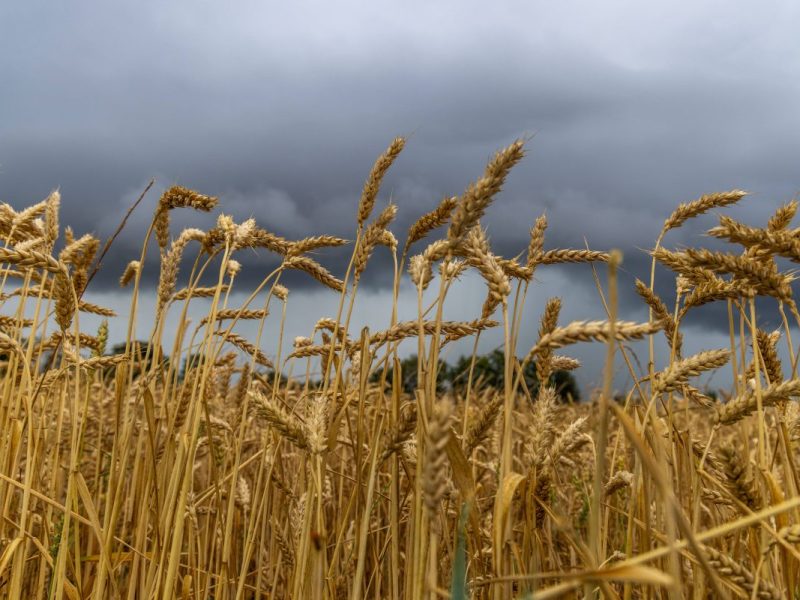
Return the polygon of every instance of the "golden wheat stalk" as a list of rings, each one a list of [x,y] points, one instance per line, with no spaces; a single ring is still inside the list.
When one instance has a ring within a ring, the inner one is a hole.
[[[526,281],[529,281],[532,273],[527,267],[518,263],[516,259],[508,259],[498,256],[494,256],[497,262],[505,274],[508,278],[514,278]]]
[[[720,367],[727,363],[730,358],[730,349],[720,349],[701,352],[685,359],[675,362],[666,370],[656,374],[653,386],[653,394],[670,392],[687,383],[689,378]]]
[[[376,161],[364,185],[359,203],[357,221],[359,226],[362,226],[369,218],[373,209],[382,181],[386,173],[405,146],[405,139],[401,137],[396,137],[385,151]]]
[[[59,190],[54,190],[45,201],[46,205],[44,216],[44,230],[46,242],[46,248],[48,252],[51,252],[59,236],[59,221],[60,203],[61,199]]]
[[[741,245],[748,249],[749,254],[755,258],[762,259],[776,254],[789,259],[794,262],[800,262],[800,241],[793,233],[779,229],[775,230],[762,229],[746,226],[722,214],[719,226],[709,229],[707,233],[713,237]]]
[[[575,420],[566,427],[561,434],[558,435],[549,451],[549,455],[551,462],[551,468],[555,469],[560,462],[571,466],[575,465],[574,456],[583,447],[592,442],[592,437],[582,431],[589,417],[583,416]]]
[[[544,236],[548,223],[546,215],[542,213],[536,220],[530,231],[530,237],[527,256],[527,261],[526,265],[528,269],[532,273],[544,252]]]
[[[298,358],[307,358],[313,356],[325,356],[329,354],[331,349],[328,343],[321,345],[303,345],[295,348],[287,357],[287,359]],[[338,344],[334,346],[334,351],[336,352],[340,351],[343,347],[349,350],[353,350],[355,346]]]
[[[410,258],[408,270],[410,277],[415,286],[423,290],[426,290],[433,277],[432,269],[430,264],[423,255],[416,255]]]
[[[445,397],[436,401],[432,416],[429,421],[426,437],[422,484],[424,501],[426,507],[430,515],[434,515],[445,492],[447,483],[446,467],[447,463],[447,456],[445,449],[451,434],[451,428],[450,423],[453,411],[452,402]]]
[[[198,229],[185,229],[173,243],[170,249],[163,258],[161,264],[161,269],[157,292],[157,312],[160,313],[169,301],[175,290],[180,263],[185,249],[189,242],[193,240],[198,241],[202,241],[205,233]]]
[[[663,232],[679,227],[689,219],[705,213],[715,208],[719,208],[731,205],[742,199],[748,193],[737,189],[729,191],[704,195],[692,202],[680,204],[676,210],[668,217],[663,226]]]
[[[541,253],[537,259],[537,264],[543,264],[548,265],[552,264],[569,263],[600,262],[608,262],[609,258],[609,254],[604,252],[585,250],[561,249],[559,250],[551,250]]]
[[[551,359],[551,367],[553,371],[568,371],[575,370],[581,367],[581,362],[577,359],[566,356],[554,355]]]
[[[162,251],[167,247],[169,240],[169,211],[178,208],[192,208],[199,211],[208,212],[218,204],[218,198],[204,195],[182,186],[172,186],[163,193],[158,204],[154,223],[158,245]]]
[[[683,392],[686,398],[705,408],[711,408],[715,406],[715,401],[710,397],[691,385],[683,385]]]
[[[758,346],[761,357],[761,363],[769,379],[769,383],[779,383],[783,381],[783,368],[777,350],[777,343],[780,338],[780,331],[775,331],[771,335],[760,329],[757,329],[756,336]]]
[[[493,314],[497,306],[503,302],[510,293],[511,289],[508,278],[495,257],[489,250],[488,242],[482,229],[478,226],[472,229],[463,240],[461,247],[471,265],[478,269],[486,282],[488,289],[488,294],[482,310],[482,318],[486,319]]]
[[[126,287],[136,276],[139,272],[141,268],[141,264],[139,260],[134,260],[129,262],[120,278],[119,283],[120,287]]]
[[[397,206],[393,204],[389,204],[374,221],[365,230],[359,241],[353,257],[353,267],[354,277],[356,281],[358,280],[365,269],[368,261],[377,245],[382,241],[387,227],[395,217],[397,212]]]
[[[798,201],[793,199],[789,202],[779,207],[769,220],[768,225],[768,230],[772,232],[776,232],[787,228],[791,223],[795,216],[798,209]]]
[[[78,309],[79,311],[93,314],[108,317],[113,317],[117,316],[114,310],[91,303],[90,302],[81,300],[78,304]]]
[[[5,248],[0,248],[0,262],[14,265],[25,268],[40,268],[53,273],[58,273],[64,271],[66,267],[60,262],[48,254],[32,250],[26,250],[22,251]]]
[[[776,539],[772,542],[771,546],[777,543],[778,539],[787,543],[796,545],[800,543],[800,524],[783,526],[777,533]]]
[[[561,308],[561,298],[555,297],[548,300],[543,314],[540,321],[539,331],[538,331],[540,341],[543,336],[550,334],[556,329]],[[549,381],[551,373],[553,369],[552,360],[552,348],[543,348],[539,354],[536,363],[536,372],[539,381],[545,384]]]
[[[611,324],[606,321],[575,321],[564,327],[560,327],[545,335],[535,344],[526,357],[525,363],[546,349],[556,349],[579,342],[594,341],[607,342],[611,335]],[[614,339],[618,341],[635,340],[642,339],[646,336],[661,330],[663,326],[660,322],[646,323],[638,323],[619,321],[614,324]]]
[[[720,575],[744,589],[747,594],[760,600],[780,600],[785,597],[774,585],[760,577],[757,586],[754,574],[743,565],[737,562],[727,554],[705,545],[701,547],[706,554],[709,563]]]
[[[123,354],[114,354],[116,355],[104,356],[94,356],[90,358],[81,360],[79,364],[82,367],[90,369],[103,369],[112,367],[116,367],[122,364],[130,361],[130,356]]]
[[[62,342],[66,338],[72,345],[79,345],[94,350],[99,350],[101,346],[100,341],[95,337],[82,332],[76,337],[74,333],[68,331],[66,332],[55,332],[47,339],[43,343],[41,347],[43,351],[52,350],[58,347]]]
[[[683,343],[683,336],[678,329],[675,319],[659,296],[656,295],[646,284],[637,278],[635,284],[637,292],[652,310],[655,318],[663,323],[664,327],[663,331],[669,345],[675,352],[676,356],[680,356]]]
[[[105,354],[108,340],[109,326],[108,320],[104,319],[98,327],[96,338],[97,338],[97,348],[93,350],[93,357],[103,356]]]
[[[30,319],[19,319],[16,317],[5,315],[0,315],[0,328],[7,330],[10,330],[18,328],[26,328],[32,326],[34,323],[34,321]]]
[[[462,195],[452,215],[447,237],[453,246],[457,245],[477,223],[484,213],[492,199],[501,189],[509,172],[524,156],[524,144],[523,140],[518,140],[496,154],[487,165],[483,177],[468,187]]]
[[[263,309],[252,310],[248,309],[220,309],[214,316],[214,321],[233,320],[231,319],[244,320],[259,320],[265,318],[269,314],[267,310]],[[200,324],[203,325],[207,324],[211,319],[210,314],[201,319]]]
[[[433,230],[445,224],[450,218],[452,213],[458,202],[458,197],[444,197],[436,209],[420,217],[409,229],[405,244],[406,248],[410,247],[414,243],[424,238]]]
[[[221,335],[224,339],[224,341],[232,344],[240,349],[248,355],[254,358],[256,363],[257,363],[268,368],[274,368],[273,364],[262,352],[262,351],[244,338],[232,332],[216,332],[216,335]]]
[[[206,298],[213,297],[218,293],[223,294],[228,291],[229,287],[226,283],[221,286],[213,287],[189,287],[183,288],[174,293],[171,300],[178,301],[182,301],[191,298]]]
[[[618,491],[631,486],[633,479],[633,473],[622,470],[616,472],[607,482],[604,489],[604,494],[608,496],[612,495]]]
[[[735,423],[754,412],[758,405],[756,392],[749,390],[719,407],[717,418],[718,423],[728,425]],[[773,383],[761,390],[761,401],[764,408],[786,400],[793,396],[800,395],[800,379],[794,379],[782,382]]]
[[[397,424],[385,435],[384,442],[384,448],[380,456],[379,463],[382,463],[394,454],[400,451],[405,443],[410,440],[416,429],[417,423],[417,413],[414,408],[410,408],[403,412]]]
[[[740,455],[738,451],[729,443],[720,447],[717,453],[723,473],[726,479],[726,486],[732,495],[751,510],[756,511],[762,507],[762,496],[750,466],[749,457]]]
[[[81,238],[74,240],[63,248],[59,255],[59,260],[64,263],[72,265],[79,268],[83,267],[87,267],[95,255],[99,247],[99,240],[90,234],[84,234]]]
[[[472,335],[478,332],[498,325],[497,321],[487,320],[480,320],[471,322],[458,322],[446,321],[442,322],[426,321],[422,323],[422,329],[425,335],[433,335],[438,330],[449,339],[456,339]],[[372,345],[381,345],[389,342],[393,342],[418,335],[420,331],[420,325],[419,321],[400,322],[386,330],[373,334],[368,342]]]
[[[71,278],[63,270],[56,273],[54,280],[55,314],[56,321],[64,332],[69,328],[76,310],[76,291],[73,286]]]
[[[758,289],[759,292],[787,301],[791,299],[792,291],[790,286],[795,277],[790,274],[780,274],[774,264],[767,266],[748,257],[710,251],[705,249],[694,249],[690,248],[685,251],[675,252],[659,249],[653,252],[653,256],[659,261],[681,274],[690,273],[693,268],[699,267],[722,273],[731,273],[736,277],[740,277]]]
[[[350,242],[348,240],[334,236],[326,235],[319,235],[310,237],[290,243],[287,254],[291,256],[298,255],[313,251],[322,248],[342,246]]]
[[[263,418],[283,437],[287,439],[300,448],[312,452],[312,446],[310,434],[307,426],[296,417],[290,414],[269,398],[256,390],[250,390],[248,394],[252,401],[252,406],[255,413]]]
[[[494,393],[489,401],[485,402],[481,405],[477,415],[470,419],[468,427],[462,443],[465,455],[469,457],[477,447],[485,442],[503,407],[503,395]]]
[[[705,283],[698,285],[688,294],[684,298],[683,306],[680,312],[680,318],[682,318],[690,308],[700,306],[717,301],[731,299],[737,299],[743,297],[749,297],[755,294],[753,286],[749,283],[738,280],[726,281],[717,278],[715,281]]]
[[[319,282],[333,290],[340,292],[343,290],[344,284],[341,280],[333,276],[330,272],[317,262],[307,257],[296,256],[287,258],[282,265],[286,268],[297,269],[305,272]]]

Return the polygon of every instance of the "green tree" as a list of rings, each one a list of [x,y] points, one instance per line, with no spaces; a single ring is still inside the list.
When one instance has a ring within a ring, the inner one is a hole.
[[[476,358],[472,376],[473,380],[473,386],[490,387],[500,390],[504,389],[505,381],[505,363],[504,350],[496,349],[490,353]],[[554,386],[559,397],[566,402],[576,402],[580,400],[580,392],[576,381],[573,375],[567,371],[560,370],[553,373],[550,378],[550,385]],[[472,359],[468,356],[462,356],[450,371],[452,388],[462,390],[467,386]],[[528,363],[523,373],[525,384],[534,397],[538,392],[540,383],[537,377],[535,363]]]
[[[478,387],[503,390],[505,382],[505,362],[503,349],[496,349],[490,353],[476,357],[472,376],[474,389]],[[461,356],[453,367],[440,360],[437,381],[437,391],[453,390],[466,391],[472,358],[468,356]],[[576,402],[580,400],[580,392],[574,376],[569,371],[555,371],[550,378],[550,385],[554,386],[559,397],[565,402]],[[411,355],[401,361],[402,390],[411,395],[417,388],[417,355]],[[538,392],[539,386],[535,365],[531,363],[526,366],[524,373],[525,384],[534,397]],[[376,371],[370,379],[374,384],[381,379],[382,371]],[[387,385],[392,384],[393,370],[390,366],[386,379]]]
[[[402,389],[405,393],[412,394],[418,387],[418,381],[417,374],[418,362],[417,355],[414,354],[400,361],[400,367],[402,383]],[[445,361],[440,360],[437,378],[437,391],[442,392],[450,387],[451,375],[451,369]],[[393,367],[389,367],[386,376],[386,384],[390,386],[394,376],[394,371]],[[370,377],[373,383],[380,381],[382,374],[382,370],[378,370]]]

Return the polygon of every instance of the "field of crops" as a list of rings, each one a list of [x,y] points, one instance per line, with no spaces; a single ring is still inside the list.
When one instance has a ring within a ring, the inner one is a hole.
[[[0,507],[0,596],[7,598],[129,599],[406,598],[794,598],[800,591],[800,427],[797,333],[800,317],[793,295],[791,262],[800,262],[800,229],[791,228],[798,202],[776,205],[768,224],[744,224],[721,214],[708,235],[728,244],[672,249],[670,232],[696,217],[748,200],[742,190],[709,194],[675,208],[651,248],[651,278],[635,285],[651,317],[642,323],[618,315],[618,252],[548,247],[546,215],[532,222],[529,245],[514,258],[496,255],[481,221],[525,151],[524,139],[498,151],[461,195],[445,198],[404,232],[391,227],[399,209],[379,194],[382,179],[406,143],[397,137],[373,165],[353,214],[353,240],[324,235],[291,241],[251,220],[236,224],[215,198],[176,185],[160,196],[139,256],[133,256],[119,282],[131,301],[127,340],[109,340],[107,324],[89,332],[81,327],[81,314],[121,318],[92,301],[92,281],[115,242],[74,231],[59,222],[59,192],[22,211],[0,204],[0,352]],[[523,307],[540,271],[565,263],[592,263],[606,320],[562,322],[560,298],[551,298],[538,323],[522,322]],[[492,334],[503,340],[502,386],[490,386],[470,368],[460,386],[442,390],[436,381],[447,344]],[[336,314],[313,315],[308,335],[289,344],[263,332],[281,330],[292,295],[281,275],[298,270],[340,298]],[[392,256],[395,303],[386,306],[386,330],[355,330],[350,326],[362,276],[376,253]],[[554,373],[580,369],[568,347],[589,342],[606,360],[604,384],[587,403],[567,404],[556,393]],[[722,305],[731,343],[692,355],[684,354],[682,325],[692,310],[713,302]],[[483,309],[472,321],[450,320],[444,302],[466,270],[479,274],[487,286]],[[279,266],[252,290],[239,286],[237,254],[254,251],[279,257]],[[183,210],[220,211],[214,228],[173,230],[170,215]],[[402,277],[418,289],[416,319],[400,321],[397,297]],[[347,245],[353,252],[346,273],[332,273],[322,265],[326,249]],[[151,331],[133,331],[143,295],[156,297]],[[701,389],[695,378],[719,368],[730,387],[717,394]],[[613,370],[622,366],[635,384],[621,396],[614,394]],[[410,391],[400,363],[410,348],[419,358]],[[756,306],[783,323],[777,331],[763,330]],[[649,341],[649,355],[633,359],[627,341]],[[202,299],[210,308],[202,319],[189,320],[189,305]],[[532,348],[517,344],[523,327],[539,329]],[[673,291],[668,298],[655,294],[667,282]],[[157,287],[147,284],[148,273],[157,274]],[[168,313],[179,325],[166,327]]]

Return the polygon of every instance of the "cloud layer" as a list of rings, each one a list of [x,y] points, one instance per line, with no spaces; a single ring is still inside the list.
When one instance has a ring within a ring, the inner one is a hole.
[[[125,262],[137,253],[159,191],[176,182],[221,197],[223,209],[240,219],[254,215],[262,226],[288,238],[327,232],[352,239],[359,192],[373,161],[395,135],[408,135],[408,146],[387,176],[380,200],[399,204],[397,234],[444,195],[457,195],[479,174],[491,153],[520,136],[532,134],[526,158],[514,171],[485,221],[496,252],[513,256],[526,247],[529,225],[545,210],[550,218],[547,247],[621,248],[626,254],[624,285],[647,273],[646,249],[675,205],[711,191],[743,187],[754,194],[736,214],[759,223],[798,190],[796,157],[800,155],[800,46],[796,43],[797,3],[777,1],[734,5],[722,2],[504,2],[491,8],[480,2],[330,3],[106,2],[94,0],[79,3],[13,2],[0,6],[0,49],[7,58],[0,67],[0,199],[19,207],[39,200],[58,185],[63,195],[63,219],[77,230],[108,236],[151,176],[158,184],[117,244],[95,286],[110,292]],[[578,295],[589,313],[597,306],[589,275],[581,272],[583,284],[547,292]],[[379,254],[365,281],[377,290],[387,285],[387,256]],[[693,243],[705,220],[673,235],[669,244]],[[243,275],[258,280],[271,263],[264,257],[249,261]],[[344,270],[345,253],[331,253],[326,262],[334,270]],[[182,216],[176,224],[207,223],[202,217]],[[634,299],[626,292],[622,302],[632,310]]]

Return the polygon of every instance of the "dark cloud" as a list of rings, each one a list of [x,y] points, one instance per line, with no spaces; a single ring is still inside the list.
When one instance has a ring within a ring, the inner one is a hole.
[[[280,6],[250,1],[232,7],[215,3],[104,3],[95,1],[62,5],[42,2],[6,3],[0,10],[0,49],[4,55],[0,101],[0,199],[22,207],[61,186],[64,220],[76,229],[108,236],[150,177],[159,182],[117,243],[95,285],[110,289],[125,263],[137,254],[159,191],[176,182],[223,198],[222,209],[240,219],[254,215],[262,226],[292,239],[324,232],[352,239],[359,191],[374,159],[396,134],[409,135],[408,146],[386,178],[381,201],[391,198],[400,206],[397,234],[446,195],[458,194],[481,173],[490,154],[519,136],[533,134],[526,159],[516,167],[485,221],[497,251],[511,257],[526,247],[529,225],[545,210],[550,218],[547,247],[621,248],[626,254],[622,283],[648,275],[649,259],[641,249],[649,247],[674,206],[706,192],[741,187],[755,192],[738,214],[757,222],[797,191],[796,158],[800,153],[800,49],[795,42],[796,5],[783,1],[738,8],[715,2],[685,4],[617,2],[599,7],[587,2],[547,3],[507,2],[488,13],[481,3],[410,3],[401,8],[299,2]],[[389,258],[379,251],[365,284],[386,286]],[[256,281],[271,264],[268,256],[248,257],[243,275]],[[707,219],[671,236],[669,244],[693,243]],[[334,272],[344,272],[346,252],[330,252],[320,257]],[[176,226],[210,224],[208,217],[176,214]],[[593,286],[587,271],[577,278],[589,297]],[[625,293],[624,306],[633,309],[636,299]],[[300,287],[307,279],[291,278]]]

